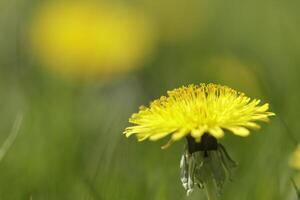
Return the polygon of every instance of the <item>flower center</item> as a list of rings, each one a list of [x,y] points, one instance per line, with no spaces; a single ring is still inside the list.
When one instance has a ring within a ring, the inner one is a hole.
[[[216,138],[207,133],[204,133],[202,137],[200,142],[196,142],[194,138],[191,136],[190,135],[185,138],[187,138],[188,148],[189,153],[191,154],[198,151],[204,151],[204,154],[207,155],[207,151],[216,150],[217,150],[218,146],[218,143]]]

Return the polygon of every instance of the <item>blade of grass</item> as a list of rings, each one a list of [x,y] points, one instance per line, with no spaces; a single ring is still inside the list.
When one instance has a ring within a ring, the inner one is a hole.
[[[292,184],[294,188],[297,193],[297,196],[299,200],[300,200],[300,192],[293,178],[290,178]]]
[[[23,115],[22,114],[18,114],[15,121],[12,129],[6,140],[4,142],[0,149],[0,162],[2,161],[5,156],[16,139],[18,135],[23,119]]]

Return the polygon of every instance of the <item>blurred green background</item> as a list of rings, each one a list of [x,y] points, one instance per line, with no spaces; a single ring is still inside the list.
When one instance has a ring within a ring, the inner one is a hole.
[[[73,1],[0,0],[0,145],[9,135],[17,114],[22,112],[24,117],[18,136],[0,163],[0,199],[7,200],[13,199],[44,200],[50,199],[75,200],[133,200],[137,199],[154,200],[205,199],[203,191],[197,190],[187,198],[179,178],[179,160],[184,147],[184,140],[165,150],[159,149],[166,141],[137,143],[134,137],[127,139],[121,134],[128,124],[128,117],[142,105],[147,105],[152,100],[181,85],[213,82],[226,85],[244,92],[251,97],[271,103],[271,109],[278,115],[248,138],[239,138],[228,134],[221,142],[239,164],[232,181],[226,184],[222,200],[293,200],[297,197],[289,180],[293,173],[287,163],[298,139],[299,121],[300,50],[299,1],[291,0],[264,1],[252,0],[245,1],[195,0],[182,1],[176,0],[149,0]]]

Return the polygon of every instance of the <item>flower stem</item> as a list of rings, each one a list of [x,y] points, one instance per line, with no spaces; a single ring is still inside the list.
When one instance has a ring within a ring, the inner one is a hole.
[[[208,200],[219,200],[218,190],[214,179],[211,171],[208,166],[205,166],[205,172],[206,172],[203,178],[204,184],[204,188],[205,188]]]

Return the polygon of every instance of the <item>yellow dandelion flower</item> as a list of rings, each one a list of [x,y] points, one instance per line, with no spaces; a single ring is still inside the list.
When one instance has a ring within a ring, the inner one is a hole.
[[[206,189],[207,193],[208,199],[218,199],[222,192],[222,188],[225,181],[230,178],[232,169],[237,165],[231,158],[222,144],[218,143],[218,139],[223,138],[225,129],[235,135],[244,137],[249,135],[249,129],[257,129],[261,127],[256,123],[259,121],[267,122],[274,113],[268,111],[269,104],[260,104],[260,100],[252,100],[244,94],[228,87],[214,84],[201,84],[185,86],[168,92],[167,96],[163,96],[159,99],[152,102],[149,107],[142,106],[139,112],[132,115],[129,121],[135,125],[125,129],[124,134],[128,137],[132,135],[136,135],[139,141],[149,139],[155,141],[167,136],[171,134],[171,138],[164,148],[183,138],[187,138],[187,147],[182,155],[180,164],[181,174],[181,182],[188,195],[193,191],[195,185]]]
[[[228,87],[214,84],[201,84],[199,85],[190,85],[186,87],[182,87],[168,92],[168,96],[163,96],[159,99],[152,102],[149,107],[142,106],[139,112],[132,115],[129,121],[135,125],[127,128],[124,133],[128,137],[135,134],[139,141],[149,139],[154,141],[162,138],[171,135],[171,139],[166,146],[187,136],[191,136],[199,143],[202,136],[206,133],[218,139],[224,137],[224,130],[227,130],[238,136],[244,137],[249,135],[249,129],[257,129],[261,127],[255,122],[259,121],[268,122],[268,117],[275,114],[271,112],[268,112],[269,104],[259,105],[261,100],[252,100],[244,94]]]
[[[298,197],[300,198],[300,191],[298,186],[300,185],[300,172],[299,174],[300,168],[300,144],[298,144],[297,148],[295,150],[292,154],[289,159],[289,166],[293,169],[297,171],[297,172],[291,180],[293,185],[293,186],[297,192]]]
[[[49,69],[55,73],[70,78],[75,78],[80,80],[109,79],[114,76],[133,70],[144,63],[154,50],[155,36],[154,29],[151,22],[147,17],[132,7],[118,6],[114,4],[99,4],[88,2],[77,2],[55,1],[41,6],[37,9],[30,27],[29,34],[33,52],[40,61]]]
[[[300,145],[298,145],[296,149],[291,156],[289,162],[290,167],[291,167],[296,170],[300,170]]]

